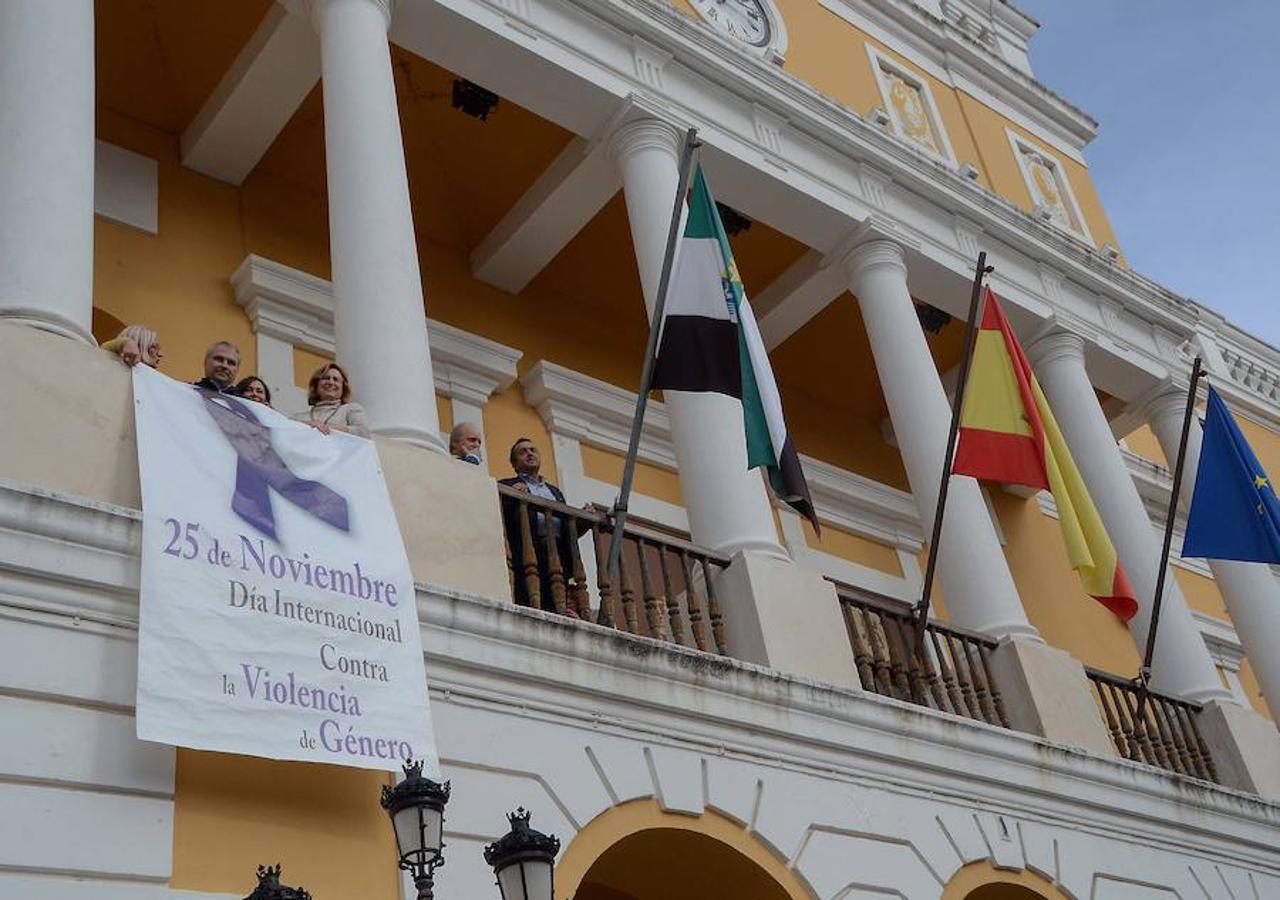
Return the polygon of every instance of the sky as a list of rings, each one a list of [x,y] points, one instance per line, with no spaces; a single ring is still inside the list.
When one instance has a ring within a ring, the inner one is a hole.
[[[1014,0],[1014,4],[1042,23],[1029,48],[1036,78],[1100,122],[1099,134],[1084,152],[1090,171],[1129,265],[1178,293],[1197,300],[1268,343],[1280,345],[1280,0]]]

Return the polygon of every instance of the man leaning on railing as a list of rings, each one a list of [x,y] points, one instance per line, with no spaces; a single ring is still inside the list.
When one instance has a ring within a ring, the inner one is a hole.
[[[542,609],[554,610],[551,585],[551,568],[547,545],[547,528],[552,527],[562,567],[573,558],[564,521],[553,515],[520,503],[510,497],[502,496],[502,512],[507,541],[511,552],[512,565],[516,572],[522,571],[525,564],[519,517],[523,506],[527,511],[540,585],[540,605]],[[533,496],[563,504],[567,502],[562,491],[540,474],[541,458],[536,445],[526,436],[513,443],[509,453],[509,461],[516,474],[512,477],[500,479],[499,483]],[[517,578],[514,583],[514,601],[520,605],[532,605],[527,585],[523,579]]]

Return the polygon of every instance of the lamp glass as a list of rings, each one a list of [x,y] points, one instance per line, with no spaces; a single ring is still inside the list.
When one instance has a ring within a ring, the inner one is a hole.
[[[433,859],[439,855],[442,839],[442,811],[430,808],[410,806],[399,811],[393,818],[393,825],[401,857],[409,856],[423,862]]]
[[[549,862],[542,860],[525,860],[508,865],[496,874],[503,900],[553,900],[553,869]]]

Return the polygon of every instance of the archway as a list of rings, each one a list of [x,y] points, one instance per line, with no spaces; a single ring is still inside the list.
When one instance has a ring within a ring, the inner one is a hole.
[[[604,812],[580,831],[561,858],[556,874],[556,900],[696,900],[728,896],[761,900],[810,900],[812,895],[798,877],[741,825],[712,811],[694,817],[665,813],[653,799],[627,803]]]
[[[941,900],[1071,900],[1071,898],[1047,878],[1028,870],[1009,870],[997,869],[986,860],[965,865],[953,876],[944,889]]]

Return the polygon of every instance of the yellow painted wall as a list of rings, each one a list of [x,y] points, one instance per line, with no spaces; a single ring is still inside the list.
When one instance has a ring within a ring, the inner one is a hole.
[[[680,506],[684,505],[678,474],[643,462],[637,462],[633,482],[634,492]],[[582,455],[584,474],[613,485],[620,485],[625,460],[623,456],[609,451],[582,444]]]
[[[1006,540],[1005,555],[1029,619],[1049,644],[1065,649],[1084,664],[1119,674],[1135,674],[1139,661],[1139,655],[1126,625],[1084,592],[1079,579],[1068,563],[1058,521],[1044,514],[1035,498],[1025,499],[995,488],[990,495]]]
[[[1179,566],[1173,566],[1172,571],[1177,582],[1191,609],[1221,620],[1230,620],[1224,602],[1216,584],[1211,578],[1185,569]]]
[[[1241,416],[1234,416],[1236,420],[1267,475],[1276,483],[1275,479],[1280,478],[1280,434]]]
[[[286,762],[181,749],[177,750],[175,790],[172,886],[176,889],[247,895],[256,884],[254,874],[258,864],[282,863],[284,883],[308,888],[316,897],[346,897],[367,900],[400,900],[392,829],[379,804],[380,786],[391,782],[385,773],[326,765]]]
[[[1246,658],[1239,674],[1240,680],[1252,706],[1259,713],[1274,720],[1275,716],[1263,696],[1252,665]]]
[[[871,107],[885,107],[865,45],[871,45],[921,78],[931,92],[958,163],[972,162],[979,170],[979,183],[1029,212],[1032,206],[1030,195],[1018,167],[1005,130],[1006,126],[1059,160],[1097,247],[1105,243],[1119,246],[1086,167],[1066,157],[966,92],[939,81],[915,64],[813,0],[776,0],[789,34],[785,69],[865,118]],[[674,0],[674,5],[691,16],[699,18],[685,0]]]
[[[544,477],[554,480],[556,470],[554,452],[548,431],[538,413],[525,403],[521,385],[517,382],[503,392],[492,396],[484,411],[484,428],[488,445],[485,456],[490,474],[497,478],[509,477],[514,474],[509,462],[509,449],[519,438],[530,438],[540,450],[542,462],[541,470]]]
[[[703,897],[757,898],[761,900],[808,900],[812,895],[779,854],[746,829],[744,825],[711,810],[697,816],[664,813],[655,800],[645,798],[615,806],[588,822],[565,847],[555,871],[556,900],[615,900],[630,896],[630,891],[619,891],[615,882],[638,886],[638,896],[691,900]],[[618,855],[630,840],[638,852]]]
[[[903,572],[895,548],[829,525],[824,525],[820,537],[806,519],[801,521],[808,546],[845,560],[860,564],[895,577],[902,577]]]
[[[1147,460],[1169,468],[1167,460],[1153,430],[1147,425],[1143,425],[1124,437],[1128,449]]]
[[[304,389],[308,388],[310,377],[322,366],[332,361],[331,357],[315,353],[306,349],[295,347],[293,351],[294,374],[294,384]]]
[[[169,375],[186,381],[202,377],[205,347],[222,338],[236,343],[242,351],[241,371],[250,372],[256,367],[256,352],[247,317],[235,303],[228,277],[245,256],[238,190],[181,167],[177,138],[105,110],[98,110],[98,137],[157,160],[159,176],[159,235],[154,235],[95,217],[94,304],[127,324],[146,324],[158,332],[166,354],[160,368]]]

